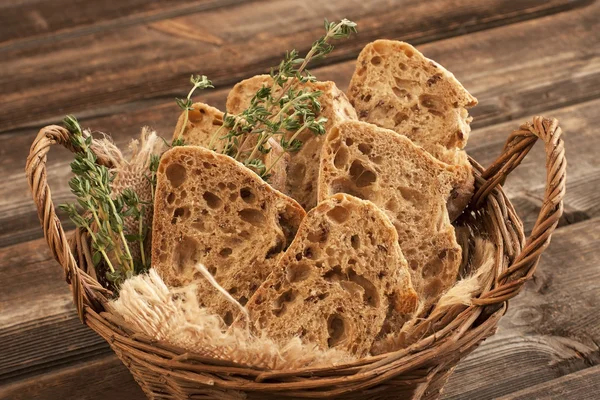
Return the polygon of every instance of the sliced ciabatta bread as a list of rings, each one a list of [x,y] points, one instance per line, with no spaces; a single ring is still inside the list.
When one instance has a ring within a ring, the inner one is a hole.
[[[292,199],[273,189],[257,175],[231,158],[197,146],[185,146],[172,148],[162,156],[157,175],[152,242],[152,265],[168,285],[178,286],[196,282],[200,304],[221,315],[226,323],[230,323],[238,311],[202,275],[196,268],[197,263],[202,263],[220,284],[243,305],[274,268],[278,260],[294,238],[297,229],[305,215],[303,209]]]
[[[185,120],[185,116],[183,112],[179,118],[173,135],[173,139],[183,138],[185,144],[209,148],[218,152],[222,152],[225,142],[218,139],[227,133],[225,127],[219,132],[216,131],[223,126],[224,113],[217,109],[206,104],[198,102],[192,105],[193,109],[188,112],[188,121],[185,129],[182,130],[182,126]],[[286,172],[290,157],[287,153],[282,155],[283,151],[280,145],[274,140],[269,140],[265,147],[272,149],[269,153],[262,155],[263,161],[266,167],[270,167],[271,164],[278,160],[270,170],[270,176],[267,182],[274,188],[281,191],[285,190]]]
[[[425,304],[430,303],[455,282],[461,261],[461,249],[456,240],[454,229],[450,222],[446,207],[446,202],[451,192],[455,168],[437,160],[406,137],[365,122],[349,121],[339,124],[330,131],[323,147],[321,169],[319,181],[319,197],[321,201],[336,193],[348,193],[371,201],[385,211],[396,229],[400,247],[410,266],[412,283]]]
[[[324,136],[318,136],[308,130],[299,135],[297,139],[301,140],[303,144],[299,151],[291,153],[287,170],[286,185],[283,192],[289,195],[296,200],[308,211],[317,204],[316,181],[318,176],[319,156]],[[321,105],[320,117],[326,117],[328,120],[325,126],[326,131],[340,121],[357,119],[356,113],[343,92],[339,90],[333,82],[310,82],[300,85],[305,90],[323,92],[318,99]],[[251,100],[260,88],[273,86],[273,79],[268,75],[258,75],[236,84],[229,94],[227,100],[227,110],[234,114],[242,112],[249,107]],[[273,90],[274,96],[278,96],[281,91]],[[287,139],[294,133],[289,133]]]
[[[356,109],[359,119],[389,129],[406,136],[422,147],[439,160],[458,167],[450,202],[448,206],[451,219],[459,215],[468,203],[473,192],[473,178],[471,166],[464,150],[470,131],[470,118],[467,109],[477,104],[477,100],[468,92],[452,74],[440,65],[427,58],[411,45],[403,42],[387,40],[378,40],[365,46],[358,58],[356,69],[348,89],[348,95],[351,102]]]
[[[333,347],[349,351],[358,356],[366,356],[390,309],[396,314],[408,316],[414,312],[419,302],[411,284],[407,264],[398,245],[396,232],[385,214],[372,203],[352,196],[338,194],[319,204],[309,212],[300,227],[296,237],[279,262],[275,270],[256,292],[246,305],[257,331],[266,333],[271,338],[285,342],[295,336],[325,349]]]

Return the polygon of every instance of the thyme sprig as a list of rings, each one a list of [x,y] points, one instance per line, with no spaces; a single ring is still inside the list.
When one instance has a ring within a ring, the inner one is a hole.
[[[192,97],[195,91],[199,89],[202,90],[208,88],[214,88],[211,81],[204,75],[193,75],[190,77],[190,81],[193,85],[185,99],[176,98],[177,105],[184,111],[184,120],[177,138],[174,139],[172,146],[179,146],[185,144],[182,136],[186,129],[189,118],[189,111],[194,110],[193,107]]]
[[[149,268],[149,263],[144,253],[144,241],[148,229],[141,224],[148,205],[141,202],[133,189],[126,189],[120,194],[112,193],[111,185],[116,175],[106,167],[97,163],[97,158],[91,147],[93,140],[92,135],[85,135],[75,117],[67,116],[64,120],[64,124],[71,134],[72,145],[78,150],[70,167],[75,176],[69,182],[70,189],[77,199],[77,204],[63,204],[58,207],[66,212],[75,225],[85,229],[91,237],[93,250],[92,259],[96,267],[104,260],[108,268],[107,279],[118,288],[121,282],[139,272]],[[130,216],[138,223],[136,232],[125,232],[123,220]],[[130,246],[135,243],[140,246],[141,265],[136,265],[131,254]]]
[[[222,125],[213,133],[208,147],[212,150],[228,155],[252,169],[264,179],[267,180],[273,167],[286,153],[298,151],[302,147],[301,134],[308,131],[316,135],[324,135],[327,118],[317,116],[321,110],[319,98],[323,92],[299,87],[304,83],[317,81],[315,77],[306,69],[310,62],[326,57],[334,48],[330,41],[345,38],[356,32],[356,23],[346,19],[336,22],[325,21],[325,34],[314,42],[304,57],[300,57],[297,50],[288,51],[277,68],[271,68],[272,85],[261,87],[252,98],[248,107],[238,114],[225,113]],[[267,168],[261,158],[272,149],[268,144],[271,139],[277,140],[283,151]],[[191,107],[191,90],[187,102],[180,106],[185,110]],[[187,122],[187,110],[184,118]]]

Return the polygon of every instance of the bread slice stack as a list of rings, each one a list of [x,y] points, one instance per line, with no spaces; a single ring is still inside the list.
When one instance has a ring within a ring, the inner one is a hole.
[[[292,241],[305,213],[295,201],[273,189],[255,174],[230,157],[197,146],[186,146],[172,148],[162,156],[157,175],[152,242],[152,265],[168,285],[180,286],[196,282],[199,303],[220,316],[229,325],[239,311],[203,277],[196,267],[201,262],[214,277],[218,283],[243,305],[254,293],[276,266],[279,259]]]
[[[299,151],[290,154],[290,158],[287,170],[286,182],[283,192],[295,199],[308,211],[317,204],[317,190],[316,183],[319,171],[319,158],[321,148],[324,138],[309,131],[300,134],[298,138],[304,143]],[[334,125],[342,121],[357,119],[356,113],[343,92],[339,90],[333,82],[309,82],[298,86],[305,90],[322,92],[318,100],[321,104],[321,111],[318,115],[328,119],[325,125],[326,132],[330,130]],[[258,90],[263,87],[270,87],[274,84],[270,75],[258,75],[236,84],[229,94],[227,100],[227,110],[234,114],[239,113],[248,108],[251,100]],[[277,96],[280,93],[275,90],[273,95]],[[288,139],[294,133],[290,133],[287,138]]]
[[[193,109],[188,112],[188,120],[185,128],[182,133],[182,126],[185,120],[183,112],[180,116],[173,135],[173,139],[178,139],[180,135],[184,139],[184,144],[204,147],[219,152],[223,151],[224,142],[218,139],[227,133],[224,127],[218,134],[217,131],[223,125],[224,113],[217,109],[201,102],[197,102],[192,105]],[[285,190],[286,172],[290,157],[288,153],[281,155],[283,150],[277,141],[270,139],[265,147],[272,149],[269,153],[262,155],[263,161],[267,168],[277,160],[278,160],[270,170],[270,176],[267,182],[274,188],[281,191]]]
[[[310,211],[302,223],[294,240],[272,273],[246,305],[256,329],[283,343],[296,336],[323,349],[334,348],[345,350],[359,356],[365,356],[380,331],[389,310],[405,317],[412,315],[417,307],[418,299],[411,285],[407,264],[398,245],[396,233],[388,218],[372,203],[352,196],[339,194],[324,201]]]
[[[321,158],[321,172],[319,180],[319,199],[322,201],[337,193],[348,193],[373,202],[387,214],[396,230],[400,247],[410,266],[412,282],[418,294],[426,304],[435,301],[441,293],[455,282],[461,261],[461,249],[456,240],[454,229],[449,220],[446,203],[451,192],[456,167],[440,162],[406,137],[368,123],[357,121],[347,121],[335,126],[326,138]]]
[[[468,92],[452,74],[440,65],[424,56],[412,46],[403,42],[387,40],[378,40],[367,45],[360,53],[355,71],[348,89],[348,97],[356,109],[359,119],[392,130],[409,138],[439,160],[457,167],[448,208],[452,220],[458,216],[469,202],[473,189],[473,180],[472,169],[464,150],[470,131],[470,118],[467,109],[477,104],[477,100]]]

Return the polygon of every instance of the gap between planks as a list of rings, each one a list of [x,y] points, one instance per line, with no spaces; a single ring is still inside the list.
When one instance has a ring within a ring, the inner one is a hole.
[[[518,126],[518,122],[497,123],[516,118],[524,118],[530,113],[544,112],[547,117],[555,114],[560,119],[568,141],[567,158],[573,148],[578,148],[579,159],[569,163],[569,186],[572,178],[582,175],[598,176],[595,156],[590,152],[598,142],[593,132],[599,121],[591,107],[595,101],[589,101],[579,106],[560,108],[566,105],[597,97],[600,91],[600,2],[591,7],[533,21],[529,21],[433,43],[418,47],[427,55],[441,62],[454,72],[480,100],[480,104],[472,110],[475,128],[467,150],[484,165],[488,165],[499,152],[509,132]],[[29,147],[37,132],[33,128],[0,134],[0,170],[6,178],[0,186],[0,237],[0,247],[41,236],[33,204],[22,200],[30,196],[22,171]],[[125,145],[129,139],[137,135],[139,127],[149,123],[163,136],[168,137],[178,115],[178,110],[173,101],[147,108],[141,108],[108,117],[83,121],[84,125],[112,133],[118,144]],[[67,186],[69,152],[52,149],[48,172],[56,204],[70,199]],[[515,201],[530,210],[529,215],[534,218],[539,202],[535,199],[545,176],[539,156],[529,155],[521,168],[531,168],[533,176],[519,185],[518,190],[525,190],[533,184],[535,190]],[[574,200],[577,205],[567,209],[562,223],[581,220],[596,215],[595,198],[592,191],[584,186],[578,191],[587,195],[582,202],[567,191],[567,204]],[[339,65],[323,67],[313,71],[323,79],[336,79],[340,87],[346,87],[354,68],[354,62],[347,62]],[[198,99],[217,106],[223,106],[227,90],[217,90],[201,94]],[[508,184],[509,192],[515,193],[517,189]],[[527,37],[529,45],[523,46],[523,37]],[[495,142],[485,138],[490,132]],[[464,62],[465,57],[473,61],[469,63]],[[539,154],[539,149],[534,149],[533,154]],[[514,176],[522,174],[518,169]],[[526,215],[525,222],[531,224]]]
[[[337,51],[326,62],[353,58],[364,44],[377,37],[400,37],[416,44],[478,30],[559,11],[586,6],[590,1],[568,1],[564,0],[508,2],[496,0],[483,3],[473,0],[458,2],[447,0],[426,4],[416,0],[405,3],[402,8],[390,8],[387,0],[373,0],[367,5],[359,0],[307,3],[303,0],[277,0],[253,4],[239,4],[233,12],[219,9],[144,25],[137,25],[56,41],[34,49],[16,49],[4,52],[0,67],[5,75],[3,96],[0,105],[0,131],[6,130],[54,119],[65,110],[76,113],[165,96],[173,96],[186,91],[189,72],[206,74],[219,86],[229,85],[246,76],[266,71],[272,65],[278,63],[283,51],[296,47],[303,51],[322,31],[320,19],[326,14],[333,18],[344,16],[357,20],[362,32],[353,39],[340,43]],[[261,24],[247,24],[251,20],[260,20]],[[209,33],[214,39],[202,41]],[[289,13],[292,8],[303,12]],[[216,37],[222,44],[215,44]],[[201,63],[202,71],[196,70]]]

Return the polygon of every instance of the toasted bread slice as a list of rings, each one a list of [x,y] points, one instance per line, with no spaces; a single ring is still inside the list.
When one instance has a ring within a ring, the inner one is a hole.
[[[197,146],[186,146],[172,148],[162,156],[157,175],[152,242],[152,265],[168,285],[179,286],[197,281],[199,303],[221,316],[229,325],[238,311],[197,271],[196,265],[201,262],[211,273],[219,284],[227,290],[242,304],[246,302],[274,268],[278,260],[292,241],[305,213],[294,200],[273,189],[254,173],[231,158]]]
[[[207,148],[212,145],[214,151],[221,152],[225,143],[213,137],[217,131],[223,124],[224,113],[217,109],[206,104],[198,102],[192,105],[193,109],[189,111],[187,127],[182,134],[185,144],[199,146]],[[263,156],[263,162],[268,167],[279,158],[279,161],[271,168],[268,183],[276,189],[281,191],[285,190],[286,172],[290,157],[287,153],[280,157],[283,152],[283,150],[276,140],[269,140],[266,147],[271,148],[270,152]],[[181,132],[181,128],[184,121],[184,114],[182,113],[179,118],[173,135],[173,139],[178,138]],[[217,135],[224,136],[227,132],[223,130]]]
[[[336,348],[349,351],[359,357],[367,354],[375,338],[379,333],[390,308],[397,314],[408,316],[414,312],[418,304],[417,296],[411,285],[407,264],[397,243],[397,235],[388,218],[372,203],[352,196],[339,194],[324,201],[310,211],[298,230],[297,236],[279,262],[273,273],[261,286],[246,305],[257,330],[284,343],[292,337],[296,336],[323,349]]]
[[[283,191],[299,202],[307,211],[317,204],[316,182],[318,174],[320,152],[323,141],[323,136],[316,136],[313,132],[307,131],[299,135],[298,139],[304,143],[299,151],[292,153],[287,170],[286,185]],[[322,107],[319,115],[329,119],[325,125],[326,131],[340,121],[357,119],[356,113],[343,92],[339,90],[333,82],[328,81],[303,84],[303,88],[312,91],[322,91],[319,101]],[[248,108],[251,100],[258,90],[264,86],[271,87],[273,83],[272,78],[268,75],[258,75],[236,84],[229,94],[226,105],[229,112],[236,114],[241,112]],[[289,133],[288,139],[294,133]],[[280,92],[274,91],[275,96]]]
[[[357,111],[359,119],[394,131],[408,137],[438,159],[446,163],[458,166],[452,194],[448,207],[451,220],[461,214],[472,196],[474,178],[466,153],[462,150],[465,146],[470,132],[470,123],[472,119],[469,115],[467,109],[477,104],[476,98],[471,95],[452,74],[440,65],[424,56],[417,49],[406,43],[388,40],[378,40],[365,46],[358,58],[357,65],[348,90],[349,99]]]
[[[338,125],[328,134],[323,148],[321,170],[319,181],[319,199],[324,200],[338,192],[348,193],[371,201],[385,211],[396,229],[400,247],[410,266],[412,283],[425,304],[435,301],[444,290],[455,283],[461,260],[461,249],[456,240],[454,228],[450,222],[445,204],[452,189],[455,168],[437,160],[406,137],[368,123],[356,121],[348,121]]]

